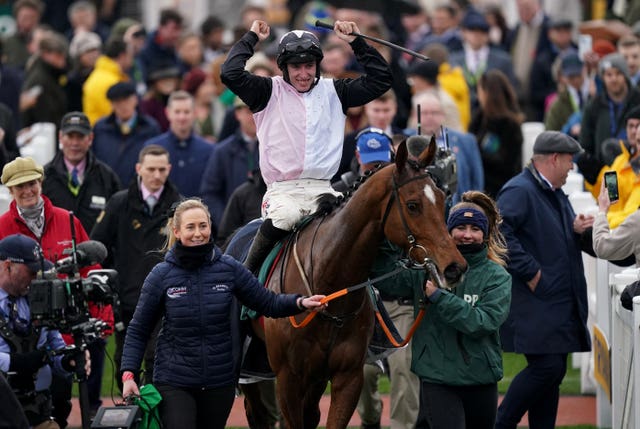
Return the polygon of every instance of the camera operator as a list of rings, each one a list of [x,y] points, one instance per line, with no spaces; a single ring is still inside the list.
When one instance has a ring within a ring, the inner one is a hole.
[[[75,370],[74,354],[61,354],[49,353],[45,350],[59,351],[65,348],[65,344],[59,332],[45,328],[38,328],[31,325],[29,302],[27,298],[31,282],[40,268],[49,269],[53,266],[49,261],[40,262],[37,257],[41,252],[38,243],[34,240],[19,233],[0,239],[0,371],[9,375],[8,381],[20,403],[31,426],[38,429],[54,429],[60,427],[51,419],[51,396],[49,389],[53,372],[65,374]],[[90,360],[87,352],[85,359],[85,371],[90,372]]]

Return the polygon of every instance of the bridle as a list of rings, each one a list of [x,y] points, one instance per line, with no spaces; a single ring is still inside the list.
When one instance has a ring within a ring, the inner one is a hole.
[[[384,229],[394,203],[397,202],[397,206],[400,218],[405,232],[406,238],[410,246],[407,256],[410,262],[417,268],[423,268],[429,273],[431,278],[436,284],[439,289],[445,287],[438,273],[438,269],[434,260],[428,257],[427,251],[425,247],[418,243],[406,220],[402,207],[399,195],[399,189],[408,184],[414,181],[428,178],[433,180],[432,174],[428,171],[427,173],[414,176],[400,183],[397,182],[395,174],[392,174],[392,181],[393,185],[392,192],[387,204],[382,220],[382,231]],[[422,252],[425,257],[421,260],[413,257],[412,254]]]

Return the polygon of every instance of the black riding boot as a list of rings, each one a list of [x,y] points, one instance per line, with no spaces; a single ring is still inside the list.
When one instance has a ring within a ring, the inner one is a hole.
[[[256,273],[260,269],[261,265],[275,244],[289,232],[286,231],[273,226],[271,219],[267,219],[261,226],[257,233],[245,259],[244,266],[253,273]]]

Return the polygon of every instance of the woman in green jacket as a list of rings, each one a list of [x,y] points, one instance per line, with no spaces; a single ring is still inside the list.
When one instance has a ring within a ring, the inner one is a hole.
[[[511,296],[511,276],[504,268],[507,249],[503,238],[498,229],[501,218],[494,201],[482,192],[470,191],[462,194],[462,200],[451,209],[447,224],[449,232],[469,265],[464,281],[451,291],[436,288],[429,280],[424,288],[429,304],[424,319],[412,340],[412,369],[421,379],[421,406],[417,428],[421,427],[421,419],[426,420],[431,429],[456,428],[494,429],[498,397],[497,384],[503,374],[499,327],[506,319],[509,312]],[[414,292],[422,294],[421,289]]]

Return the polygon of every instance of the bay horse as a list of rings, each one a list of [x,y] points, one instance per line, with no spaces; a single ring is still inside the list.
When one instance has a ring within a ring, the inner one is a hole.
[[[405,250],[408,257],[419,263],[431,261],[436,265],[440,282],[456,283],[466,269],[466,263],[447,232],[444,216],[444,194],[436,185],[426,168],[435,159],[436,142],[432,138],[430,144],[414,159],[409,159],[406,141],[399,146],[394,163],[382,168],[369,177],[341,206],[324,215],[319,215],[291,238],[296,242],[288,253],[277,261],[266,285],[272,290],[289,293],[327,295],[366,280],[380,244],[385,237]],[[326,429],[345,429],[355,410],[363,382],[363,366],[374,325],[374,312],[366,287],[331,301],[325,311],[319,314],[304,328],[296,329],[288,319],[264,319],[264,325],[269,363],[277,378],[277,396],[286,425],[289,429],[316,428],[320,420],[319,400],[330,380],[331,384],[331,399]]]

